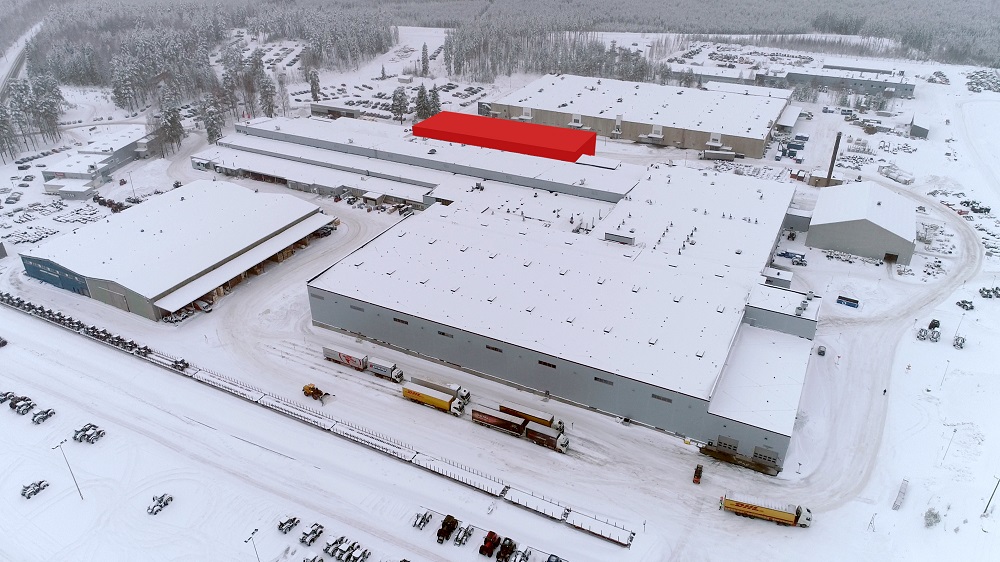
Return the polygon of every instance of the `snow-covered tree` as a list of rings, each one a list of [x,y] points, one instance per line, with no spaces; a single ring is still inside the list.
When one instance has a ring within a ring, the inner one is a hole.
[[[7,109],[3,104],[0,104],[0,155],[6,163],[7,158],[15,159],[17,154],[22,150],[22,146],[20,138]]]
[[[320,79],[318,70],[311,68],[307,73],[307,81],[309,84],[311,97],[313,101],[318,101],[320,96],[321,87],[320,86]]]
[[[266,76],[262,76],[259,81],[258,86],[258,91],[260,103],[260,108],[263,114],[268,117],[275,117],[275,107],[276,87],[272,79]]]
[[[416,119],[421,120],[426,119],[432,115],[430,101],[427,90],[422,83],[419,87],[416,97],[415,105],[416,109]]]
[[[441,112],[441,103],[438,91],[438,88],[435,86],[430,90],[429,97],[430,115],[432,116],[437,114]]]
[[[200,116],[205,127],[208,141],[211,144],[215,144],[217,140],[223,136],[222,132],[226,122],[225,114],[226,110],[223,106],[222,101],[216,96],[210,94],[203,102]]]
[[[287,77],[286,73],[282,72],[277,75],[278,92],[277,90],[278,101],[278,105],[280,108],[283,116],[287,116],[287,112],[290,107],[289,93],[287,89]]]
[[[427,76],[429,73],[429,60],[428,47],[425,42],[422,47],[421,60],[421,76]]]
[[[396,88],[393,94],[391,104],[391,112],[394,118],[399,120],[402,125],[404,116],[407,111],[409,100],[404,88],[401,86]]]

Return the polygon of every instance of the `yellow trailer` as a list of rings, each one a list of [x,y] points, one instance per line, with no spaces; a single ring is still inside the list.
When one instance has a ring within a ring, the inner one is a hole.
[[[744,495],[727,492],[720,500],[720,509],[730,511],[742,516],[757,518],[776,522],[777,524],[790,526],[795,525],[805,528],[810,526],[812,522],[812,513],[810,509],[790,504],[782,505],[776,502]]]
[[[462,414],[464,407],[464,402],[457,400],[455,396],[410,382],[405,382],[402,389],[402,394],[404,398],[459,416]]]

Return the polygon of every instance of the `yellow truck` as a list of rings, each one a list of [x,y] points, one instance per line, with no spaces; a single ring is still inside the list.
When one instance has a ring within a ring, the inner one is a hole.
[[[403,384],[402,392],[402,396],[406,399],[420,403],[452,414],[456,416],[461,416],[464,410],[465,402],[453,395],[409,381]]]
[[[812,520],[812,513],[810,509],[794,505],[781,505],[776,502],[744,495],[727,492],[720,500],[720,508],[743,516],[757,518],[775,522],[780,525],[792,526],[796,525],[803,528],[811,526]]]

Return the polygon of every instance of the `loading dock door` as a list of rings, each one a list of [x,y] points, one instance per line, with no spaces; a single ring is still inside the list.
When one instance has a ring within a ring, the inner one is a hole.
[[[108,304],[115,306],[125,311],[130,312],[125,295],[108,290],[104,288],[98,287],[97,290],[97,299]]]

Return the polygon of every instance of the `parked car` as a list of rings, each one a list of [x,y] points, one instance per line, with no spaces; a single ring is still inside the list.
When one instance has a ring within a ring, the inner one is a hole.
[[[0,337],[0,347],[2,347],[6,346],[8,342],[4,338]]]
[[[27,183],[19,183],[18,186],[24,188],[29,187],[31,186]]]

